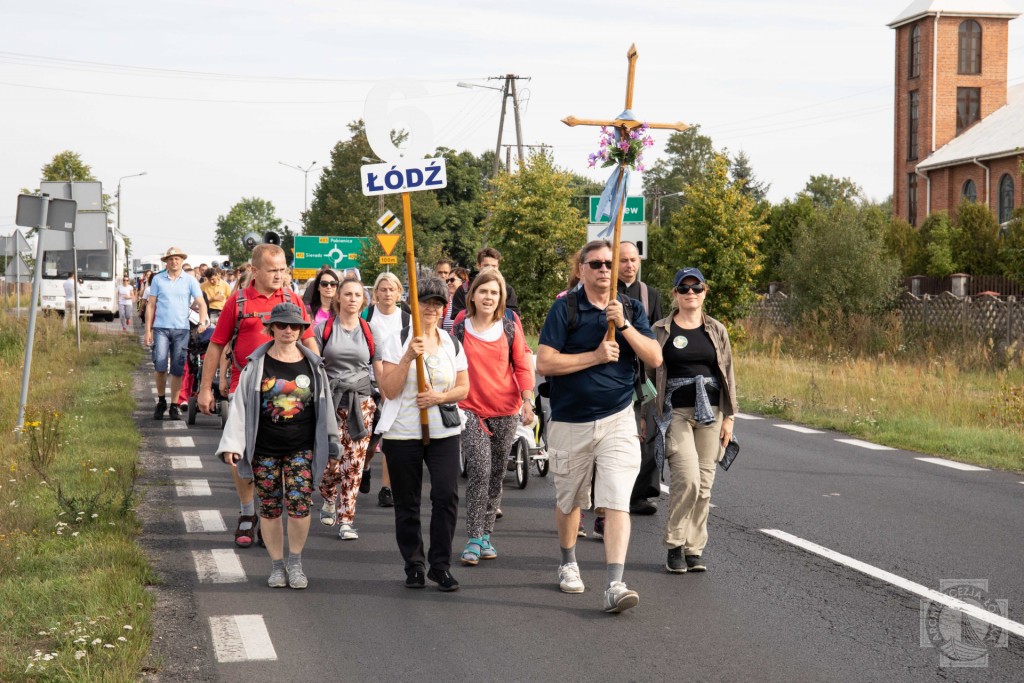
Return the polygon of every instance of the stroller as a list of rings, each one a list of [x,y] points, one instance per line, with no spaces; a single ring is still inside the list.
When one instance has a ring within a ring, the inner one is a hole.
[[[535,465],[539,476],[545,477],[550,469],[546,448],[545,433],[546,419],[543,411],[542,398],[538,395],[534,402],[535,418],[531,425],[517,425],[516,434],[508,457],[507,470],[515,473],[516,481],[519,489],[526,488],[529,478],[531,465]]]
[[[203,369],[204,358],[213,334],[213,327],[200,334],[196,325],[190,325],[189,339],[187,347],[186,364],[191,383],[188,395],[187,424],[191,426],[195,424],[198,411],[198,405],[197,400]],[[214,404],[214,414],[220,416],[222,429],[226,421],[228,400],[220,396],[219,386],[220,380],[218,371],[214,378],[212,387],[214,395],[217,399]]]

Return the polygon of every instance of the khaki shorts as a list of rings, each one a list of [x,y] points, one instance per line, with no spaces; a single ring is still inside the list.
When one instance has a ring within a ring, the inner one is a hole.
[[[576,507],[586,509],[591,506],[591,482],[594,481],[594,503],[596,507],[628,512],[632,490],[640,468],[641,453],[633,407],[628,405],[624,410],[594,422],[572,423],[553,421],[548,424],[548,450],[550,469],[553,474],[557,508],[567,515]]]

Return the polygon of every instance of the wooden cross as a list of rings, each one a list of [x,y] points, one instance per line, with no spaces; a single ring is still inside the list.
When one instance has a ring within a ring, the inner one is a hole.
[[[612,260],[610,302],[617,295],[619,262],[617,251],[621,236],[621,229],[625,199],[625,188],[623,188],[621,202],[615,211],[616,215],[612,243],[614,252]],[[609,120],[579,119],[571,115],[561,121],[571,127],[579,125],[617,127],[620,137],[628,138],[629,131],[642,125],[642,121],[618,119]],[[625,103],[625,110],[632,110],[635,69],[638,53],[634,43],[627,52],[628,68]],[[675,123],[648,123],[648,128],[683,131],[690,127],[681,121]],[[621,187],[626,165],[620,162],[618,172],[618,182]],[[607,339],[613,340],[615,331],[614,325],[609,322]]]

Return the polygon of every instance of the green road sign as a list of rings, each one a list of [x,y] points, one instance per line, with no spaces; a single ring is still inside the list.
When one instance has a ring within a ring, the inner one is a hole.
[[[294,243],[295,255],[293,267],[300,271],[315,271],[325,264],[335,269],[357,268],[360,264],[360,259],[369,238],[329,236],[315,236],[301,235],[294,237]]]
[[[643,196],[627,196],[626,203],[623,213],[623,223],[630,223],[645,222],[645,205]],[[606,217],[597,216],[597,209],[600,197],[596,196],[589,196],[589,212],[590,216],[589,223],[595,223],[606,222],[615,216]]]

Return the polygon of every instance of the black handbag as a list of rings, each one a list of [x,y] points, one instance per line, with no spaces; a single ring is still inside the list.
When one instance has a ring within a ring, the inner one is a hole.
[[[723,470],[728,471],[737,456],[738,456],[740,448],[735,436],[732,436],[730,442],[726,447],[723,457],[719,460],[718,464]]]
[[[438,404],[443,426],[449,428],[461,426],[461,419],[459,413],[459,407],[455,404]]]

